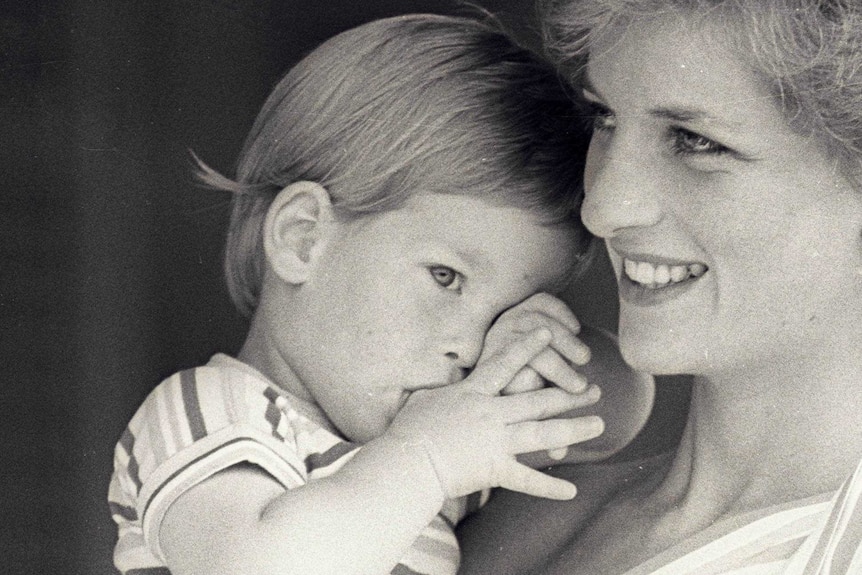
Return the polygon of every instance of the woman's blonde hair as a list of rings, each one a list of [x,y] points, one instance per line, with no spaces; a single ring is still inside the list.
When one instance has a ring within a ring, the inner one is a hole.
[[[346,219],[397,208],[416,192],[466,194],[535,211],[550,225],[569,224],[586,254],[592,239],[579,222],[582,168],[588,137],[581,128],[564,85],[548,62],[518,44],[491,22],[459,17],[412,15],[375,21],[342,33],[321,45],[290,70],[266,101],[241,151],[235,179],[227,179],[200,162],[199,177],[209,186],[234,193],[225,257],[226,278],[233,301],[242,313],[249,316],[257,306],[265,266],[260,233],[265,215],[275,195],[288,184],[302,180],[317,181],[329,191],[337,216]]]
[[[848,174],[861,184],[862,166],[862,1],[853,0],[542,0],[545,48],[550,56],[575,84],[584,72],[593,37],[603,34],[610,28],[675,10],[687,16],[707,18],[727,30],[727,40],[770,87],[795,129],[820,137],[841,161]]]

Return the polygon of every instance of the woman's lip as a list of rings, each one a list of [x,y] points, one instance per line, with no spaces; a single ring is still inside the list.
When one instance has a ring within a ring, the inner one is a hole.
[[[637,262],[645,262],[656,266],[661,265],[674,266],[698,264],[705,265],[704,263],[694,259],[684,259],[645,252],[640,252],[619,247],[610,244],[609,248],[612,254],[623,260],[629,260]]]
[[[690,290],[709,270],[706,264],[695,259],[684,259],[640,251],[630,246],[624,246],[619,243],[609,242],[608,246],[610,254],[616,262],[620,297],[625,302],[645,306],[659,304],[680,296]]]
[[[707,269],[705,265],[697,262],[682,264],[656,264],[645,261],[640,261],[624,258],[622,262],[622,275],[636,283],[650,289],[659,289],[700,277],[706,273]]]
[[[640,284],[630,279],[622,269],[618,280],[619,292],[621,300],[627,303],[642,306],[658,305],[679,297],[691,290],[703,276],[693,277],[680,281],[656,287]]]

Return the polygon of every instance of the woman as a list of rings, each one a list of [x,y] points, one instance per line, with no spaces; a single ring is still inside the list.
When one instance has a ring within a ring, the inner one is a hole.
[[[572,575],[862,573],[862,478],[852,476],[862,456],[862,418],[857,397],[862,387],[862,4],[857,0],[761,0],[757,2],[691,0],[559,1],[547,11],[549,45],[590,109],[594,132],[588,156],[582,216],[588,228],[605,242],[618,279],[620,300],[619,344],[628,363],[652,374],[692,374],[694,383],[688,421],[680,444],[670,456],[614,468],[560,469],[559,474],[579,480],[579,505],[551,505],[502,493],[463,530],[467,573],[528,573]]]

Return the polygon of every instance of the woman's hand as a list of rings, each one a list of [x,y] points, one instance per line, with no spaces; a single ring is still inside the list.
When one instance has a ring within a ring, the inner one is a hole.
[[[487,353],[467,379],[453,385],[414,392],[379,441],[397,442],[403,450],[420,450],[426,453],[446,497],[455,498],[486,488],[498,486],[532,495],[557,499],[568,499],[576,495],[573,484],[532,469],[518,462],[514,457],[522,453],[560,448],[595,437],[603,431],[603,421],[595,416],[559,419],[546,419],[598,400],[597,389],[574,395],[559,387],[532,389],[513,395],[499,395],[526,366],[536,364],[536,372],[554,377],[560,372],[562,353],[551,347],[567,330],[556,325],[552,328],[526,329],[509,337],[494,353]],[[560,344],[566,357],[572,355],[584,359],[583,350],[565,337]]]

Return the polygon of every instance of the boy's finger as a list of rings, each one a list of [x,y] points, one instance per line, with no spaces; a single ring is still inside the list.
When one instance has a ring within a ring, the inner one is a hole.
[[[512,380],[501,392],[502,395],[510,395],[542,389],[546,385],[544,380],[531,366],[526,366],[520,370]]]
[[[600,417],[594,416],[575,418],[525,422],[508,426],[509,433],[508,446],[509,454],[515,455],[537,451],[562,448],[574,444],[590,440],[600,435],[604,430],[604,424]]]
[[[542,327],[550,329],[553,334],[552,347],[568,360],[577,365],[584,365],[590,360],[590,348],[577,337],[578,330],[573,330],[567,325],[554,317],[540,312],[532,311],[528,313],[521,313],[515,317],[512,317],[498,323],[497,327],[516,333],[524,333]]]
[[[547,348],[553,336],[550,330],[546,328],[539,328],[532,331],[517,340],[509,343],[502,349],[477,366],[466,380],[461,384],[475,392],[490,395],[495,395],[513,380],[521,369],[527,365],[534,357]]]
[[[577,491],[575,485],[567,481],[552,477],[511,460],[499,463],[499,470],[495,483],[501,487],[533,496],[559,500],[568,500],[573,498]]]
[[[589,362],[591,355],[590,348],[570,330],[562,328],[561,324],[556,324],[556,328],[549,326],[554,335],[551,346],[570,362],[576,365],[584,365]]]
[[[573,367],[554,350],[548,349],[539,354],[531,360],[529,366],[546,380],[560,387],[565,390],[576,394],[581,393],[587,388],[588,384],[586,376],[577,372]]]
[[[551,459],[556,461],[560,461],[564,459],[568,453],[568,447],[564,447],[562,448],[547,450],[547,454]]]
[[[558,298],[547,293],[541,292],[532,296],[514,308],[513,310],[533,312],[539,313],[548,316],[561,323],[567,329],[576,334],[580,331],[581,325],[576,317],[567,304]]]
[[[550,387],[525,393],[495,398],[495,405],[501,409],[501,419],[508,424],[540,420],[554,417],[572,410],[593,404],[599,399],[601,394],[599,388],[593,385],[582,394],[572,394],[556,387]]]

